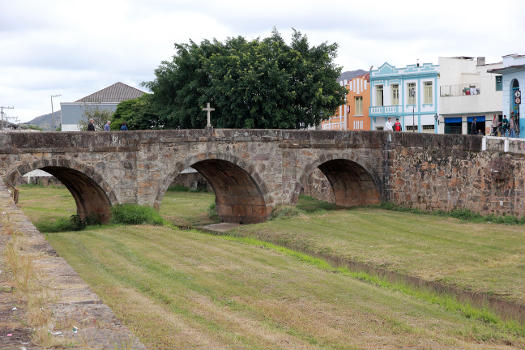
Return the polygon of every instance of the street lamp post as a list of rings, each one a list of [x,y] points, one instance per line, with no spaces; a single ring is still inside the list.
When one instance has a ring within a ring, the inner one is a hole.
[[[414,133],[415,131],[415,126],[414,121],[415,123],[414,114],[414,106],[412,106],[413,114],[412,112],[413,116],[413,120],[412,129]]]
[[[60,97],[61,95],[62,94],[58,94],[54,95],[51,95],[51,106],[52,110],[51,119],[51,123],[53,126],[54,116],[54,110],[53,101],[53,97]]]

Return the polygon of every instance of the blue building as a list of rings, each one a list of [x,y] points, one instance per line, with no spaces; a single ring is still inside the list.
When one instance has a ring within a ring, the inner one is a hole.
[[[369,114],[371,121],[371,130],[382,130],[388,117],[392,117],[392,123],[398,117],[402,125],[403,131],[413,131],[431,133],[437,133],[438,107],[439,100],[437,92],[439,73],[439,66],[429,63],[410,65],[404,68],[397,68],[385,62],[382,66],[375,70],[371,70],[370,75],[371,94]]]
[[[519,138],[525,138],[525,109],[522,102],[522,91],[525,86],[525,55],[512,54],[503,56],[503,68],[490,70],[489,72],[493,73],[500,74],[496,79],[497,88],[503,91],[502,112],[509,118],[512,112],[517,117],[517,121],[519,128]]]

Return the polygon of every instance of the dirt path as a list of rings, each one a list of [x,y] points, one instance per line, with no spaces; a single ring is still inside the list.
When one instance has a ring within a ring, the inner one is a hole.
[[[63,258],[59,257],[43,236],[15,205],[2,181],[0,179],[0,215],[4,218],[9,218],[10,225],[22,234],[25,243],[24,250],[36,257],[34,261],[40,280],[53,292],[48,304],[55,326],[51,331],[55,333],[58,341],[65,339],[64,343],[83,348],[102,349],[124,348],[129,349],[145,349],[144,345],[117,319],[110,308],[103,304],[101,300],[66,262]],[[23,301],[18,300],[12,291],[6,268],[4,250],[7,244],[12,237],[6,234],[0,234],[0,349],[27,349],[40,348],[31,342],[33,330],[27,326],[27,317]]]

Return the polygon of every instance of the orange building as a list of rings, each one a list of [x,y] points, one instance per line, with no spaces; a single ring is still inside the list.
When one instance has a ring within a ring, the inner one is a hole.
[[[331,116],[329,119],[322,122],[321,126],[323,130],[370,130],[369,105],[370,107],[370,84],[369,73],[364,74],[342,82],[346,87],[348,92],[346,96],[346,104],[338,107],[334,116]]]

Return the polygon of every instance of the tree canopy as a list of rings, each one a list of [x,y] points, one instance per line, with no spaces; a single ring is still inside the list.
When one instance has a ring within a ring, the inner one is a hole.
[[[279,128],[290,129],[316,125],[331,115],[338,106],[344,103],[345,88],[340,86],[336,80],[342,70],[333,63],[338,45],[324,43],[318,46],[310,46],[306,36],[295,30],[289,46],[275,29],[271,36],[262,40],[258,39],[249,41],[242,37],[230,38],[224,42],[204,40],[199,45],[192,41],[187,44],[175,44],[176,54],[171,61],[164,61],[155,71],[155,80],[144,84],[154,93],[146,97],[121,103],[114,116],[126,122],[130,128],[202,128],[206,126],[206,113],[202,109],[208,101],[215,110],[212,114],[212,125],[218,128]],[[147,106],[140,103],[146,102]]]

